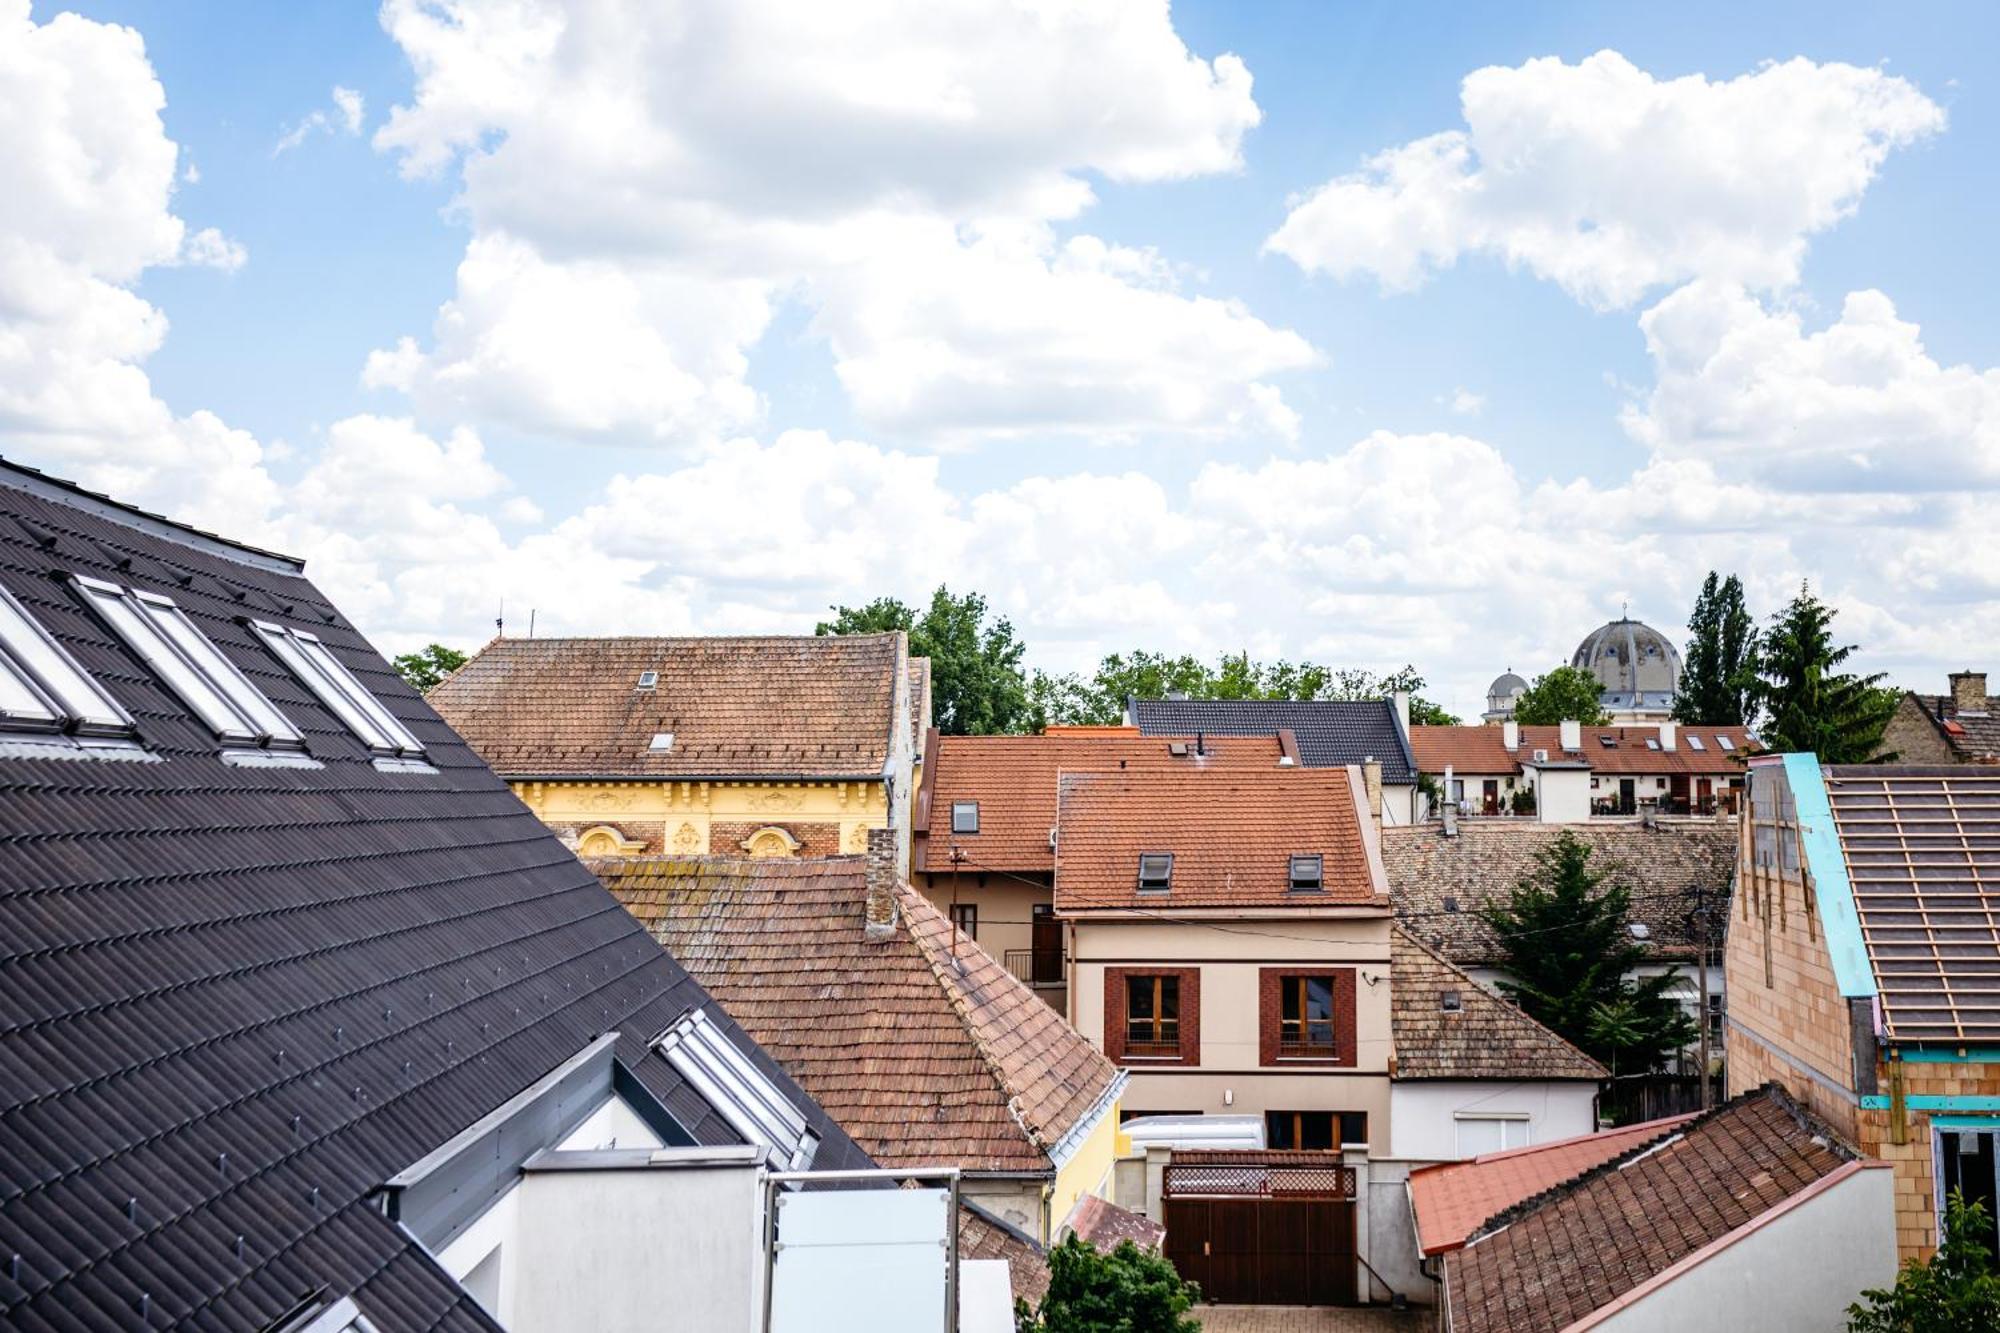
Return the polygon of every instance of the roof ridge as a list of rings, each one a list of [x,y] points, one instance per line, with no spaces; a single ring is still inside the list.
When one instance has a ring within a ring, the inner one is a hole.
[[[1512,1018],[1520,1020],[1600,1070],[1603,1077],[1610,1077],[1610,1072],[1605,1066],[1574,1043],[1517,1005],[1510,1004],[1485,989],[1462,968],[1424,942],[1400,922],[1391,918],[1391,934],[1407,941],[1465,982],[1466,986],[1479,996],[1478,1003],[1492,1003]]]

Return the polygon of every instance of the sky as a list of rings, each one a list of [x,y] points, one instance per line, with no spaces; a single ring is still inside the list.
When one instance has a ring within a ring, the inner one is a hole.
[[[1949,669],[2000,667],[2000,280],[1989,254],[2000,225],[2000,13],[1990,6],[1229,4],[493,0],[0,2],[0,444],[4,455],[225,534],[292,553],[384,651],[536,630],[537,634],[808,632],[829,605],[974,588],[1011,619],[1038,667],[1078,670],[1108,651],[1246,652],[1384,671],[1413,663],[1442,702],[1469,717],[1499,671],[1544,672],[1620,610],[1676,631],[1709,569],[1740,574],[1761,617],[1811,579],[1864,668],[1931,692]]]

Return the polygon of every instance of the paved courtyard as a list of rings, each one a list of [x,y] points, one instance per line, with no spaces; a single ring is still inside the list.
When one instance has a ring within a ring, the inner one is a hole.
[[[1428,1312],[1415,1310],[1399,1313],[1385,1309],[1258,1306],[1202,1306],[1195,1309],[1205,1333],[1415,1333],[1430,1326]]]

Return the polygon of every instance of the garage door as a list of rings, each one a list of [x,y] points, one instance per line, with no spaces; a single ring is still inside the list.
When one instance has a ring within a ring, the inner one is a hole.
[[[1311,1305],[1353,1304],[1357,1298],[1352,1169],[1340,1167],[1338,1153],[1288,1152],[1177,1152],[1165,1173],[1166,1253],[1182,1276],[1200,1284],[1205,1300],[1226,1304]]]

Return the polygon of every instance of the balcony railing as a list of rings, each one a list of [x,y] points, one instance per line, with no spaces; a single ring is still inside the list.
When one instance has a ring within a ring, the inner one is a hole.
[[[1058,987],[1065,984],[1065,961],[1060,951],[1028,949],[1011,949],[1005,951],[1003,961],[1008,971],[1018,979],[1031,985],[1042,987]]]

